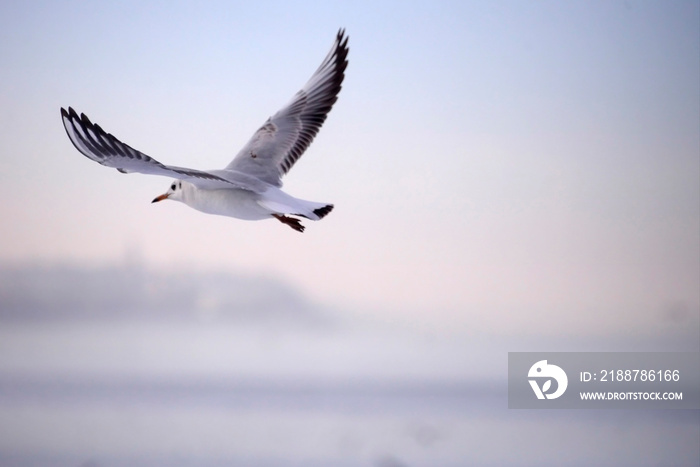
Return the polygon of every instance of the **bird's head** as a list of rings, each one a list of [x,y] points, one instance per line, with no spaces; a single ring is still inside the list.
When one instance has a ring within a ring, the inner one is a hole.
[[[167,192],[163,194],[156,197],[151,203],[155,203],[167,199],[178,201],[183,201],[183,195],[186,182],[179,180],[174,180],[171,184]]]

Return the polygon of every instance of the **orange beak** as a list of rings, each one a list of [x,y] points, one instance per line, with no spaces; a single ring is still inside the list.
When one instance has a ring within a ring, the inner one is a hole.
[[[169,196],[170,195],[166,193],[156,197],[152,202],[153,203],[154,203],[167,199]]]

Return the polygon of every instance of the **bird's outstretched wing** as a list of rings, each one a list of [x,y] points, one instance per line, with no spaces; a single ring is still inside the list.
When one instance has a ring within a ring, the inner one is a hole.
[[[68,110],[61,108],[61,114],[64,126],[68,136],[75,147],[84,155],[90,159],[102,165],[116,169],[123,173],[136,172],[145,174],[160,175],[189,181],[200,188],[208,189],[227,188],[241,188],[253,191],[261,191],[263,184],[251,177],[234,171],[206,171],[165,165],[145,154],[123,143],[112,135],[106,132],[98,125],[91,122],[85,114],[78,115],[70,106]]]
[[[320,129],[337,98],[344,78],[344,72],[347,66],[348,40],[342,28],[337,34],[334,44],[327,56],[307,83],[293,98],[289,103],[266,121],[225,169],[241,172],[273,185],[281,187],[281,176],[287,173],[308,147]]]

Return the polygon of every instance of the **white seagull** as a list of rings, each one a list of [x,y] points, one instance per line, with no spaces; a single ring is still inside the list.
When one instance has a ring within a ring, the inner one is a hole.
[[[194,169],[165,165],[123,143],[91,122],[85,114],[78,115],[72,108],[61,110],[63,124],[72,143],[84,155],[96,162],[124,173],[134,172],[175,177],[167,192],[155,198],[153,203],[167,199],[179,201],[202,212],[248,220],[276,219],[302,233],[305,228],[294,215],[318,221],[334,209],[332,204],[313,202],[295,198],[281,190],[281,177],[288,172],[312,142],[337,99],[347,66],[348,40],[343,29],[340,29],[330,52],[310,79],[288,104],[268,119],[230,163],[224,169],[203,171]]]

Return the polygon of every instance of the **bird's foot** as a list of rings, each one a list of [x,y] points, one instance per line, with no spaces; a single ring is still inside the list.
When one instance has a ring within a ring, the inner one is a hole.
[[[273,214],[271,215],[281,222],[289,226],[293,229],[299,232],[304,232],[305,227],[301,223],[298,219],[278,214]]]

